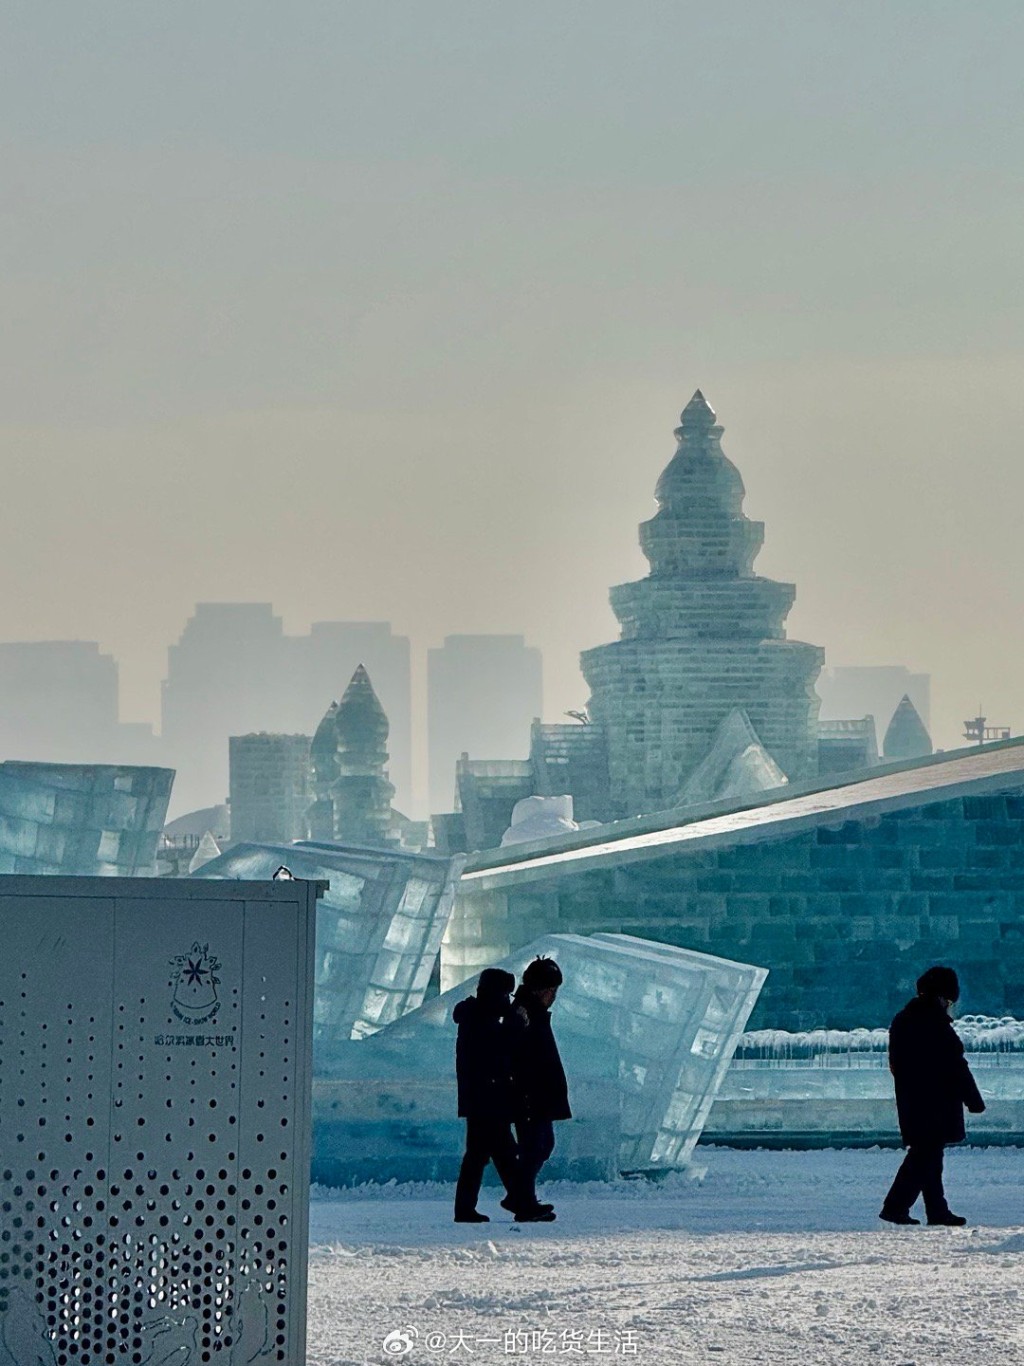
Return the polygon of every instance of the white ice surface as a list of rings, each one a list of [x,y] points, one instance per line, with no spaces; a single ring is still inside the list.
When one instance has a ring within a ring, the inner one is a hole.
[[[557,1203],[557,1223],[515,1226],[497,1204],[499,1189],[485,1188],[480,1205],[493,1221],[476,1227],[451,1223],[451,1186],[421,1185],[320,1192],[311,1204],[309,1366],[378,1362],[594,1362],[768,1364],[778,1366],[1013,1366],[1024,1358],[1024,1149],[952,1149],[947,1156],[947,1189],[953,1208],[971,1218],[968,1229],[892,1228],[877,1221],[877,1208],[902,1154],[897,1151],[747,1152],[702,1148],[703,1180],[671,1176],[660,1183],[548,1184],[541,1194]],[[381,1350],[386,1334],[407,1331],[413,1350],[396,1358]]]

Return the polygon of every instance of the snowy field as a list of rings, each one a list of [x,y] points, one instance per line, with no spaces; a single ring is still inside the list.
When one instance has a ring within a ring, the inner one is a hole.
[[[1024,1362],[1024,1149],[954,1149],[947,1156],[947,1191],[953,1208],[971,1219],[968,1229],[891,1228],[876,1219],[881,1199],[901,1155],[897,1151],[744,1152],[699,1148],[703,1178],[593,1185],[548,1185],[541,1194],[557,1205],[557,1223],[517,1226],[497,1205],[498,1191],[486,1189],[479,1205],[493,1220],[484,1226],[451,1223],[452,1187],[436,1185],[317,1192],[311,1207],[308,1366],[373,1362],[543,1362],[753,1363],[817,1366],[1009,1366]]]

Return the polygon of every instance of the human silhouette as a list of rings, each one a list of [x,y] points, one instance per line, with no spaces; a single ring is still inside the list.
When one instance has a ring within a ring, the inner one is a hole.
[[[484,1172],[489,1162],[493,1162],[507,1193],[504,1203],[520,1222],[549,1222],[555,1215],[539,1208],[523,1169],[511,1127],[514,1110],[513,1072],[514,1034],[520,1026],[511,1011],[510,994],[515,986],[515,976],[499,968],[487,968],[480,974],[476,995],[457,1003],[452,1014],[457,1027],[456,1062],[459,1116],[466,1119],[466,1146],[455,1193],[455,1223],[482,1223],[490,1220],[476,1208]]]
[[[953,1027],[950,1013],[961,992],[956,972],[948,967],[932,966],[917,981],[917,995],[893,1019],[889,1034],[889,1062],[894,1081],[900,1132],[908,1151],[884,1201],[879,1217],[897,1225],[919,1224],[909,1213],[918,1196],[922,1196],[928,1225],[963,1226],[967,1219],[950,1211],[943,1188],[944,1146],[965,1140],[964,1106],[972,1113],[983,1113],[985,1105],[965,1057],[963,1044]]]
[[[555,1147],[554,1123],[572,1118],[566,1076],[552,1028],[550,1012],[564,978],[556,961],[546,957],[538,957],[526,966],[514,1002],[521,1027],[515,1035],[515,1125],[520,1155],[531,1199],[536,1201],[536,1179]]]

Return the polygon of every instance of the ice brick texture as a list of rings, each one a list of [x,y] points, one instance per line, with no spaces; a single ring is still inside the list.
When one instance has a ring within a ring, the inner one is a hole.
[[[158,837],[163,828],[174,775],[173,770],[149,767],[55,764],[8,761],[0,764],[0,873],[124,876],[153,874]]]
[[[589,1179],[685,1167],[766,974],[764,969],[620,935],[544,935],[499,964],[517,975],[539,953],[557,958],[565,977],[553,1013],[553,1025],[569,1080],[574,1120],[558,1125],[556,1153],[545,1171],[547,1178]],[[476,990],[474,977],[373,1036],[337,1050],[331,1072],[317,1078],[314,1088],[314,1180],[342,1185],[363,1181],[452,1179],[458,1170],[464,1127],[456,1117],[453,1005]]]
[[[288,844],[240,844],[203,866],[192,876],[203,879],[269,879],[282,864],[296,877],[329,883],[318,905],[314,1018],[314,1059],[317,1070],[329,1064],[334,1049],[347,1040],[364,1038],[419,1006],[424,999],[453,903],[455,884],[465,859],[311,842]]]
[[[795,587],[756,575],[752,566],[763,542],[764,526],[743,515],[744,486],[739,472],[720,449],[723,429],[699,389],[684,409],[675,434],[679,446],[656,487],[657,514],[640,527],[640,545],[651,566],[648,578],[612,588],[610,602],[621,626],[621,639],[583,651],[580,666],[591,691],[588,713],[606,735],[609,785],[608,815],[614,818],[661,810],[673,805],[687,778],[711,748],[719,725],[736,707],[744,710],[770,757],[792,781],[816,773],[818,699],[813,687],[824,657],[820,647],[787,639],[784,622],[795,598]]]
[[[914,991],[915,980],[930,963],[949,962],[959,971],[965,1011],[1024,1018],[1024,741],[1014,740],[848,776],[841,783],[785,789],[765,800],[628,822],[471,858],[442,950],[442,986],[446,988],[543,933],[627,932],[697,950],[763,964],[772,971],[751,1022],[757,1028],[857,1027],[869,1019],[886,1025]]]

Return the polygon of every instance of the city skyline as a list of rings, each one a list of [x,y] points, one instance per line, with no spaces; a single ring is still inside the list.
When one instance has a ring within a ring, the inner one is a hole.
[[[5,42],[3,166],[20,210],[4,219],[6,331],[0,341],[0,432],[11,512],[0,549],[0,639],[95,639],[120,662],[125,721],[154,718],[165,650],[196,600],[272,601],[292,633],[325,619],[390,620],[420,658],[449,633],[523,633],[545,654],[550,717],[585,702],[577,655],[615,632],[607,589],[644,573],[636,540],[682,404],[697,386],[728,419],[729,450],[745,474],[748,514],[770,528],[759,572],[798,585],[789,633],[824,646],[829,665],[904,664],[935,679],[934,741],[950,747],[980,699],[995,722],[1022,723],[1018,684],[1024,649],[1005,625],[1019,617],[1021,440],[1019,227],[1024,126],[1017,116],[1022,12],[1007,0],[992,0],[982,24],[969,9],[923,4],[677,6],[522,4],[505,13],[453,0],[392,16],[384,6],[312,4],[302,21],[279,7],[168,12],[101,2],[94,6],[23,7]]]

